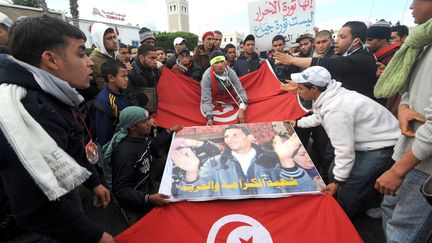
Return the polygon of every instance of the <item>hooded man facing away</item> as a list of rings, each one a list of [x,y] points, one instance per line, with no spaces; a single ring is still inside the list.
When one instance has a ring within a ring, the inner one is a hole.
[[[93,70],[93,74],[96,80],[98,87],[99,92],[105,85],[105,80],[101,72],[101,66],[109,60],[115,60],[115,53],[118,49],[118,38],[113,28],[101,23],[96,23],[91,26],[91,36],[92,42],[96,47],[90,55],[90,59],[94,62]]]

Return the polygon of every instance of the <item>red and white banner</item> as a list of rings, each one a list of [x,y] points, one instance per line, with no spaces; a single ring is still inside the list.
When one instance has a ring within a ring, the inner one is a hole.
[[[248,107],[245,113],[247,123],[294,120],[306,114],[305,110],[299,105],[297,95],[292,93],[286,93],[280,90],[280,83],[268,65],[263,64],[260,69],[256,71],[243,76],[240,79],[248,97]],[[155,117],[159,126],[168,128],[176,124],[187,126],[206,125],[206,120],[200,110],[200,101],[201,87],[200,83],[184,75],[179,74],[163,66],[157,89],[158,95],[158,111]],[[237,123],[236,116],[239,107],[230,105],[231,100],[218,100],[214,110],[215,124],[232,124]]]
[[[321,242],[348,242],[352,243],[363,242],[350,221],[333,197],[328,195],[320,196],[299,196],[281,199],[263,199],[232,201],[219,201],[195,203],[187,202],[173,203],[166,207],[156,208],[138,222],[116,237],[115,241],[121,243],[148,242],[156,243],[177,242],[238,243],[255,242],[275,243],[294,242],[298,243]]]

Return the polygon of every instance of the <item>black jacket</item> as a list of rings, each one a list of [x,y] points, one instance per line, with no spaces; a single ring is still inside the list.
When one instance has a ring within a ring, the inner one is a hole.
[[[10,202],[12,210],[18,225],[30,231],[51,237],[63,242],[98,242],[104,231],[98,227],[73,203],[69,199],[71,192],[54,201],[50,201],[38,186],[19,160],[16,154],[1,131],[0,133],[0,176],[1,182],[0,191],[6,195]],[[100,184],[94,167],[85,159],[83,143],[83,127],[75,121],[71,110],[77,111],[74,107],[70,107],[52,96],[46,93],[38,86],[31,73],[0,54],[0,84],[6,83],[18,85],[27,88],[27,93],[22,102],[25,108],[29,113],[44,129],[57,144],[83,166],[90,170],[92,176],[85,182],[86,186],[91,188]]]
[[[260,60],[258,56],[254,51],[252,54],[252,58],[250,59],[247,58],[244,53],[240,55],[240,56],[236,61],[233,68],[237,75],[239,77],[259,69],[260,65]]]
[[[157,170],[163,170],[163,166],[154,164],[162,162],[159,160],[155,160],[160,146],[171,137],[170,133],[165,130],[159,134],[157,138],[145,137],[126,137],[119,145],[118,149],[113,153],[111,161],[113,180],[113,194],[123,208],[138,214],[148,212],[153,206],[144,200],[147,195],[157,193],[161,178],[157,178],[162,172]]]
[[[348,89],[356,91],[374,100],[378,100],[373,96],[373,91],[376,81],[376,75],[377,65],[374,56],[365,49],[360,49],[348,56],[340,56],[329,58],[312,58],[311,66],[319,65],[328,69],[332,76],[332,78],[342,83],[342,86]]]
[[[148,98],[139,96],[136,95],[140,93],[136,88],[149,88],[151,87],[156,88],[159,77],[159,70],[153,70],[145,68],[140,62],[137,57],[133,65],[133,69],[129,71],[128,76],[129,81],[128,86],[126,92],[128,101],[130,105],[140,106],[144,107],[147,104]]]
[[[291,80],[291,74],[301,72],[300,68],[296,67],[298,66],[291,65],[275,64],[275,60],[273,57],[269,57],[268,60],[272,67],[275,74],[281,83],[286,83],[286,80]]]

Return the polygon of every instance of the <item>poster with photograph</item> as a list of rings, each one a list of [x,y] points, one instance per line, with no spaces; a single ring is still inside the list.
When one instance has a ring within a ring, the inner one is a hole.
[[[285,122],[268,122],[266,123],[234,124],[230,125],[185,127],[173,137],[159,192],[170,195],[172,201],[188,200],[201,201],[223,199],[268,198],[284,197],[303,194],[318,194],[325,185],[308,154],[291,125]]]

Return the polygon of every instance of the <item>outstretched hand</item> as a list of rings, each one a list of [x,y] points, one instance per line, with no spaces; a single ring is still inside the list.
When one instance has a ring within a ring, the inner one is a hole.
[[[297,92],[298,86],[297,84],[290,80],[286,80],[287,82],[287,83],[280,85],[280,89],[286,92]]]
[[[197,171],[199,166],[199,160],[197,156],[195,155],[191,149],[192,148],[187,148],[182,148],[179,150],[172,150],[171,153],[171,158],[174,164],[182,169],[182,170],[187,171]]]
[[[171,197],[169,196],[164,194],[158,193],[157,194],[153,194],[149,196],[149,202],[154,205],[157,206],[164,206],[169,204],[171,202],[168,199]]]
[[[295,154],[301,146],[301,142],[297,135],[297,134],[294,133],[288,140],[284,141],[283,142],[280,136],[276,135],[273,140],[273,148],[277,155],[278,155],[282,165],[282,167],[289,168],[291,168],[295,166],[295,162],[294,162],[293,158]]]
[[[275,52],[273,55],[274,59],[275,59],[275,63],[278,64],[291,65],[293,63],[293,59],[295,59],[290,55],[286,53],[279,52]]]

